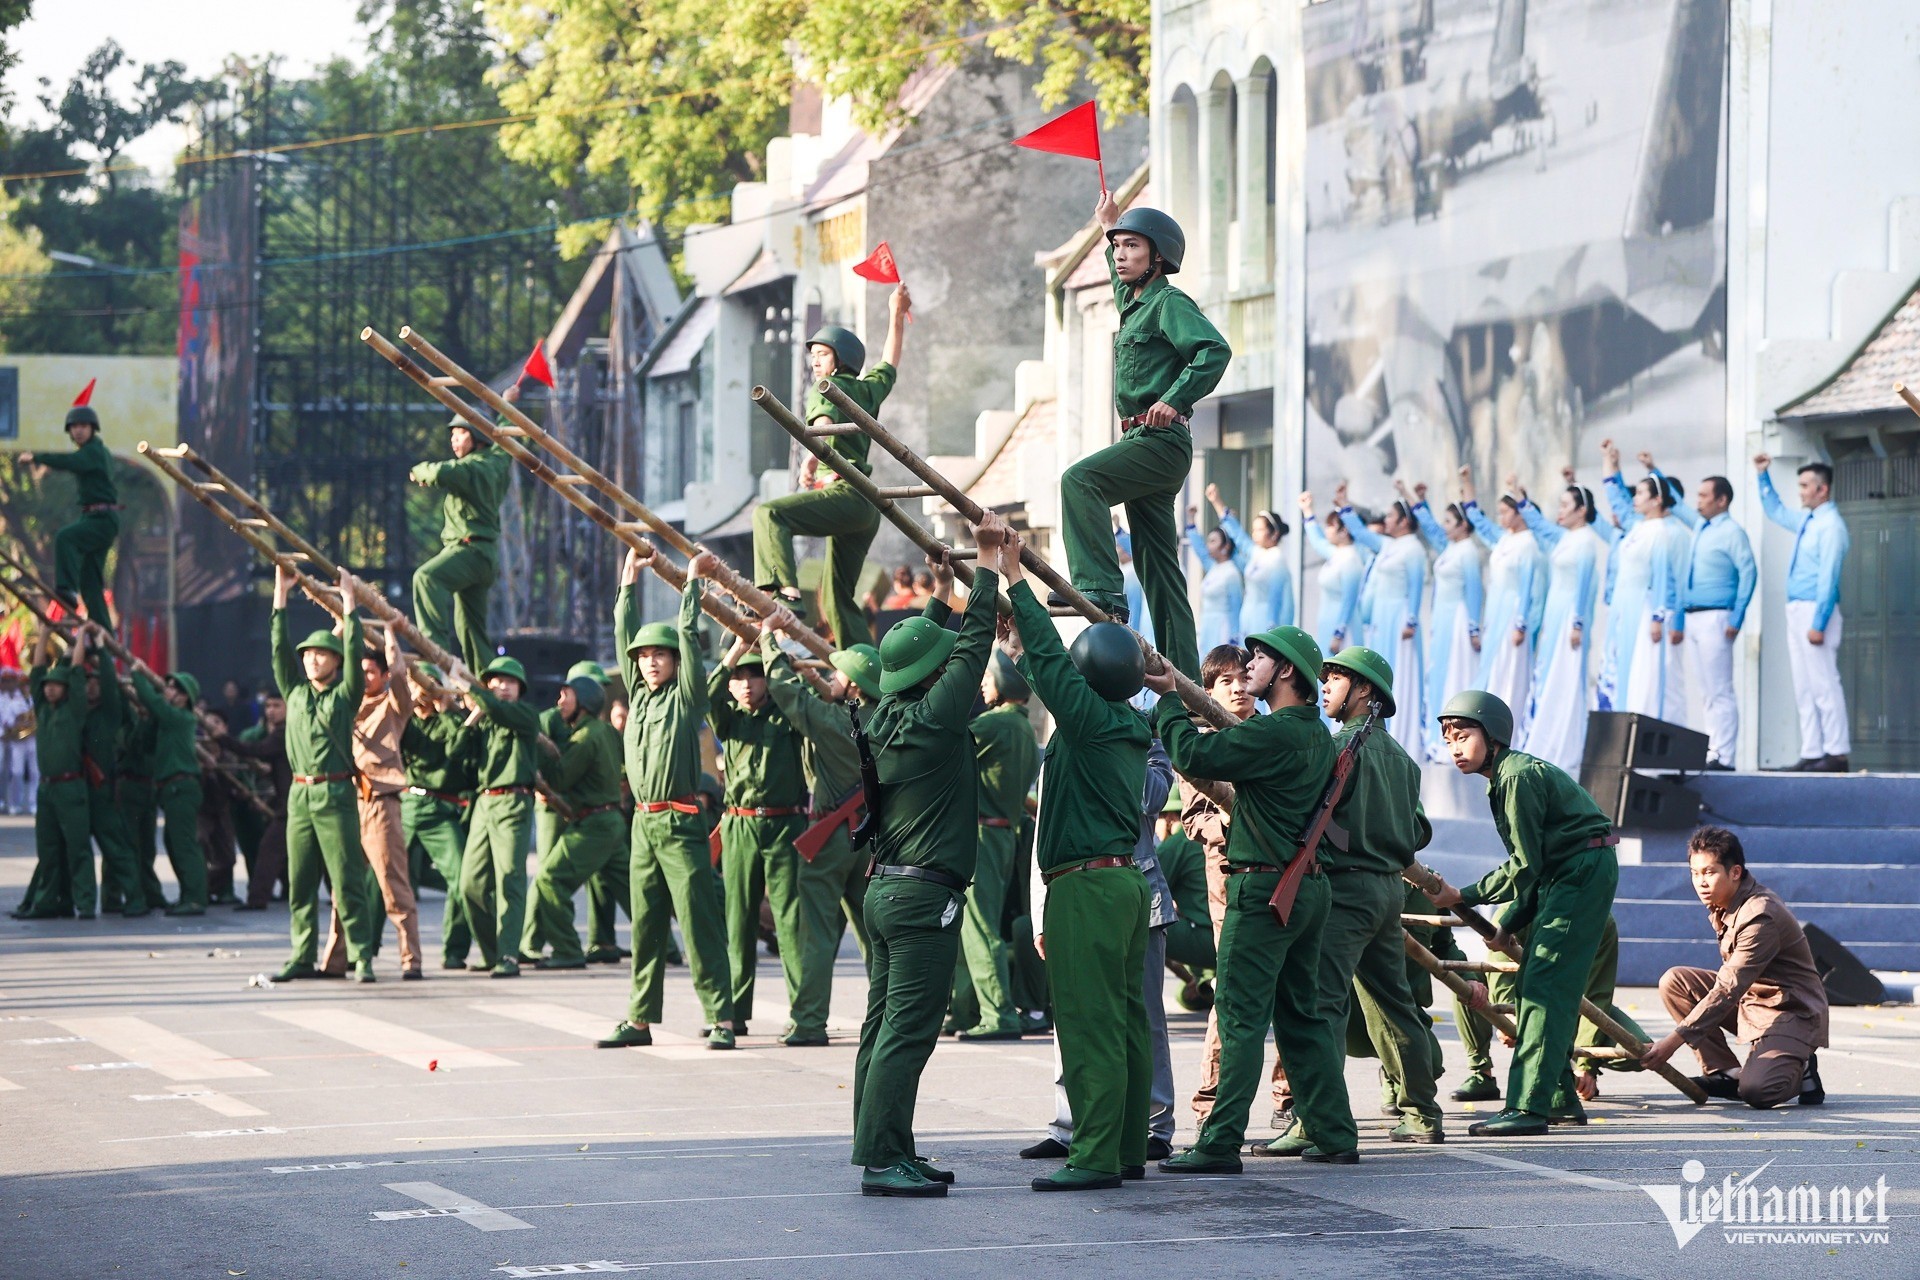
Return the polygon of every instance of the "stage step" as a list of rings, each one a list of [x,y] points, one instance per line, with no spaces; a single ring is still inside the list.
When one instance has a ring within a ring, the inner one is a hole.
[[[1756,879],[1791,905],[1799,902],[1896,903],[1920,903],[1920,864],[1767,862],[1750,859],[1749,865]],[[1621,866],[1617,898],[1696,902],[1688,866],[1676,861]]]
[[[1728,825],[1780,827],[1867,828],[1911,826],[1920,814],[1920,774],[1859,774],[1711,773],[1687,778],[1686,783],[1703,799],[1702,821]]]

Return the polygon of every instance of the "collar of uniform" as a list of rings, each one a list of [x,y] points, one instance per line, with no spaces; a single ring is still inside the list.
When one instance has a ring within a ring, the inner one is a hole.
[[[1733,898],[1725,908],[1710,912],[1716,925],[1723,926],[1725,921],[1731,918],[1758,892],[1760,887],[1754,878],[1750,868],[1747,868]]]
[[[1171,287],[1165,275],[1156,273],[1145,287],[1128,299],[1122,309],[1124,313],[1129,313],[1147,302],[1160,290]]]

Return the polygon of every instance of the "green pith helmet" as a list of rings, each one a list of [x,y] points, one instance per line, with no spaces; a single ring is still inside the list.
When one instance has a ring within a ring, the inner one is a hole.
[[[457,414],[450,418],[447,424],[448,429],[460,428],[468,430],[476,447],[483,448],[490,446],[493,442],[489,435],[477,428],[463,415]]]
[[[834,669],[844,675],[866,696],[876,700],[881,697],[881,662],[879,652],[873,645],[861,643],[848,649],[833,651],[829,660]]]
[[[1296,626],[1281,626],[1245,638],[1243,645],[1250,650],[1257,646],[1265,649],[1291,664],[1310,679],[1316,679],[1325,662],[1320,647],[1311,634]]]
[[[1443,723],[1451,719],[1465,720],[1480,725],[1490,740],[1505,746],[1511,746],[1513,731],[1512,711],[1504,701],[1492,693],[1480,690],[1466,690],[1451,695],[1437,718]]]
[[[1164,261],[1164,273],[1170,275],[1179,271],[1184,255],[1185,236],[1178,224],[1171,216],[1159,210],[1145,207],[1134,207],[1124,212],[1106,234],[1109,242],[1120,232],[1131,232],[1147,238]]]
[[[1029,683],[1019,671],[1013,659],[1003,651],[996,648],[992,653],[988,662],[987,673],[992,680],[1002,701],[1028,701],[1032,696],[1032,691]]]
[[[525,669],[519,660],[502,654],[489,662],[480,674],[480,681],[483,685],[487,678],[496,675],[508,676],[517,680],[523,693],[527,689],[528,681]]]
[[[201,686],[196,677],[186,671],[175,671],[167,677],[167,682],[176,685],[186,694],[190,705],[198,702],[201,695]]]
[[[602,683],[590,676],[583,675],[570,677],[565,685],[574,692],[579,706],[587,716],[598,716],[606,704],[606,693]]]
[[[957,644],[958,634],[923,616],[912,616],[894,625],[887,633],[880,647],[882,694],[891,695],[918,685],[945,663]]]
[[[432,663],[423,661],[417,661],[412,664],[412,668],[415,673],[424,679],[438,685],[444,685],[446,678],[444,674],[438,666]]]
[[[1376,651],[1360,646],[1352,646],[1324,660],[1323,670],[1331,668],[1341,669],[1370,684],[1382,703],[1382,712],[1385,717],[1392,717],[1396,711],[1396,704],[1391,685],[1392,677],[1391,665]],[[1350,714],[1357,709],[1349,708]]]
[[[1183,812],[1184,806],[1184,799],[1180,785],[1176,783],[1169,789],[1161,810],[1162,815],[1172,814],[1177,815]]]
[[[1075,638],[1070,652],[1073,663],[1095,693],[1110,701],[1124,702],[1138,693],[1144,685],[1145,660],[1138,638],[1126,627],[1110,621],[1090,625]]]
[[[734,665],[732,670],[736,673],[744,673],[750,668],[757,670],[761,675],[765,676],[765,659],[758,650],[748,650]]]
[[[603,686],[608,683],[608,677],[600,664],[590,660],[582,660],[572,665],[565,674],[565,679],[569,682],[583,677]]]
[[[78,425],[87,425],[93,428],[96,433],[100,430],[100,421],[96,411],[89,405],[77,405],[67,409],[63,429]]]
[[[628,645],[627,652],[632,654],[643,648],[663,648],[671,650],[677,655],[679,651],[680,641],[679,633],[674,624],[663,622],[653,622],[642,626]]]
[[[821,327],[808,340],[807,345],[825,345],[834,351],[839,371],[858,376],[864,367],[866,352],[863,342],[850,330],[841,325],[829,324]]]
[[[342,639],[329,630],[314,630],[297,648],[298,651],[316,649],[331,653],[344,661],[345,651]]]

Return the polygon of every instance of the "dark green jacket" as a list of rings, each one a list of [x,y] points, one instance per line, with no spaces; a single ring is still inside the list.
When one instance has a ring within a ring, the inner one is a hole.
[[[716,666],[708,680],[708,723],[723,751],[726,805],[744,808],[783,808],[807,805],[807,790],[802,765],[802,739],[791,722],[772,699],[757,714],[732,701],[727,689],[731,671],[723,665]]]
[[[83,752],[86,758],[103,776],[102,785],[111,785],[118,770],[119,745],[128,719],[126,702],[111,658],[96,656],[94,669],[99,690],[99,702],[88,710],[83,729]]]
[[[410,470],[410,477],[420,483],[444,490],[442,545],[452,545],[467,541],[494,543],[500,534],[499,510],[508,489],[513,463],[502,448],[483,444],[465,457],[417,464]]]
[[[814,812],[822,816],[841,802],[860,783],[858,753],[852,737],[850,718],[845,704],[827,702],[812,691],[794,672],[771,638],[762,641],[769,677],[769,692],[774,704],[801,735],[803,743],[802,761]]]
[[[112,456],[96,431],[87,444],[76,450],[59,453],[35,453],[35,460],[53,469],[74,475],[78,483],[78,501],[83,506],[119,503],[117,488],[112,475]]]
[[[1343,797],[1334,812],[1334,828],[1320,850],[1320,862],[1330,871],[1347,869],[1400,874],[1431,841],[1433,831],[1420,802],[1421,769],[1380,723],[1361,747]],[[1336,755],[1359,730],[1360,719],[1344,724],[1334,738]]]
[[[990,569],[978,568],[958,641],[946,666],[930,688],[924,686],[883,697],[867,725],[882,787],[882,812],[872,851],[882,864],[930,867],[970,883],[977,863],[977,771],[969,720],[994,637],[998,578]],[[949,612],[938,599],[925,612],[938,621]]]
[[[1290,861],[1329,779],[1335,754],[1331,738],[1320,722],[1316,706],[1292,706],[1252,717],[1230,728],[1201,735],[1177,697],[1163,697],[1155,707],[1160,736],[1177,771],[1188,776],[1235,783],[1236,798],[1226,852],[1229,863],[1282,865]]]
[[[30,688],[35,714],[34,742],[39,773],[43,783],[54,776],[82,772],[84,727],[86,716],[83,676],[65,660],[48,667],[34,666],[30,675]],[[48,678],[66,677],[68,693],[57,706],[46,698],[43,689]]]
[[[477,788],[486,789],[533,785],[538,765],[537,739],[539,732],[539,716],[535,708],[523,702],[502,700],[477,683],[470,692],[483,711],[483,719],[472,728],[478,739],[479,758]]]
[[[607,723],[597,717],[583,714],[577,724],[563,729],[563,736],[555,740],[561,751],[559,761],[547,763],[543,771],[549,783],[569,805],[578,810],[620,803],[621,796],[622,762],[620,737]]]
[[[1156,856],[1180,916],[1184,920],[1211,928],[1204,846],[1181,831],[1175,831],[1158,844]]]
[[[897,370],[883,360],[862,376],[846,371],[836,372],[829,380],[869,414],[877,417],[881,406],[897,382]],[[865,474],[872,475],[872,466],[868,460],[872,440],[862,431],[830,438],[829,447]],[[810,425],[823,419],[834,424],[842,420],[843,412],[809,383],[804,402],[805,421]]]
[[[1613,858],[1612,850],[1591,848],[1591,840],[1611,834],[1612,824],[1587,792],[1556,765],[1508,748],[1496,760],[1488,797],[1495,826],[1508,853],[1508,860],[1462,891],[1465,906],[1512,902],[1499,921],[1511,932],[1532,924],[1541,887],[1592,853]]]
[[[1114,396],[1121,417],[1143,415],[1156,401],[1164,401],[1185,416],[1218,385],[1232,356],[1228,343],[1189,296],[1157,274],[1136,298],[1130,285],[1121,283],[1110,244],[1106,254],[1121,320],[1114,341]]]
[[[137,696],[152,717],[157,731],[154,771],[156,781],[180,774],[200,775],[200,764],[194,748],[199,721],[192,708],[175,706],[167,701],[164,689],[143,671],[135,670],[134,685]]]
[[[1042,765],[1041,801],[1035,850],[1040,871],[1051,871],[1096,857],[1131,857],[1141,834],[1141,801],[1152,734],[1143,715],[1129,704],[1099,697],[1074,665],[1045,606],[1037,598],[1024,577],[1007,590],[1025,650],[1017,665],[1056,722]]]
[[[690,579],[683,592],[677,623],[680,654],[676,679],[655,692],[648,688],[628,647],[641,626],[634,589],[621,587],[615,603],[614,628],[623,679],[629,692],[629,715],[625,735],[625,761],[630,789],[637,804],[682,799],[697,793],[702,772],[697,731],[708,710],[705,666],[697,631],[702,591],[701,579]]]
[[[1024,815],[1026,798],[1040,770],[1040,752],[1027,706],[1021,703],[1004,703],[974,717],[972,724],[979,784],[978,817],[1008,820],[1017,828]]]
[[[476,732],[465,727],[463,714],[450,709],[427,715],[410,717],[401,737],[400,752],[409,785],[445,795],[464,795],[473,792],[477,784],[479,739]]]
[[[364,673],[357,657],[365,644],[358,614],[349,613],[344,626],[343,646],[350,659],[343,663],[338,677],[324,689],[313,686],[305,676],[301,658],[290,635],[286,610],[275,610],[271,620],[272,661],[276,683],[288,707],[286,749],[293,774],[312,777],[353,772],[351,741],[355,717],[364,693]]]
[[[119,743],[118,764],[121,785],[150,786],[154,776],[153,769],[157,730],[152,717],[142,714],[123,700],[123,727]]]

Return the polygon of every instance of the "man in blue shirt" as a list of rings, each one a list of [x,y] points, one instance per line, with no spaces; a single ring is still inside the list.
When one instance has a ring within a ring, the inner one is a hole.
[[[1754,457],[1763,509],[1770,520],[1797,534],[1786,581],[1789,656],[1801,729],[1801,760],[1789,769],[1806,772],[1847,772],[1850,744],[1845,699],[1837,667],[1837,651],[1843,635],[1843,618],[1838,606],[1841,570],[1850,543],[1846,524],[1831,501],[1832,468],[1824,463],[1809,462],[1798,469],[1798,489],[1803,510],[1789,509],[1777,495],[1769,471],[1771,456],[1763,452]]]

